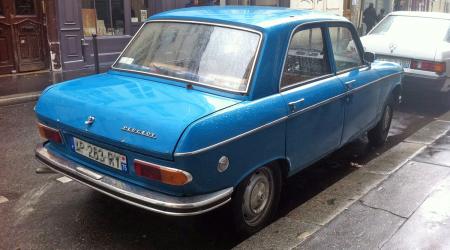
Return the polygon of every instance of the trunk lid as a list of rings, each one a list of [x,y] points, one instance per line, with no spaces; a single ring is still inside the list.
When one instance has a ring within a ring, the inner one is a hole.
[[[377,35],[368,35],[361,38],[362,43],[365,51],[373,52],[376,54],[383,55],[406,58],[418,59],[434,61],[435,60],[436,48],[439,42],[438,39],[418,39],[412,40],[407,38],[403,38],[399,36]],[[430,48],[428,49],[420,49],[422,48]]]
[[[223,97],[181,87],[150,80],[121,75],[114,73],[107,73],[78,79],[55,85],[43,93],[36,106],[37,115],[57,122],[61,128],[73,129],[88,137],[105,138],[104,142],[109,141],[118,146],[127,146],[159,158],[172,159],[174,150],[179,139],[186,127],[197,119],[240,102],[239,100]],[[92,115],[95,119],[92,125],[86,125],[85,121]],[[154,134],[155,138],[150,137]]]

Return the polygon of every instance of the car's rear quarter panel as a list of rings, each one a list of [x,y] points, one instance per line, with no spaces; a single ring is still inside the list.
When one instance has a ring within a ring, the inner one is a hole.
[[[254,101],[244,102],[199,120],[189,126],[179,141],[174,157],[175,161],[180,168],[189,168],[194,180],[196,192],[202,191],[207,192],[237,185],[240,181],[257,168],[274,160],[285,158],[285,121],[287,110],[282,97],[278,94]],[[221,173],[217,170],[218,162],[221,156],[228,156],[230,163],[229,169]]]

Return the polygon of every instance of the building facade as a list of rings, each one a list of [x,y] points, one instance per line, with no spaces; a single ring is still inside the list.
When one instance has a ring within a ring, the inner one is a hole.
[[[93,67],[94,61],[92,34],[96,34],[98,43],[99,59],[101,65],[108,66],[112,63],[142,24],[145,19],[154,14],[167,10],[192,6],[213,5],[256,5],[289,7],[299,9],[311,9],[329,12],[345,16],[358,26],[361,25],[361,12],[372,1],[378,10],[384,8],[388,12],[394,10],[396,6],[407,4],[408,9],[416,8],[434,9],[447,8],[446,0],[278,0],[69,0],[0,0],[0,74],[16,73],[40,70],[78,70]]]

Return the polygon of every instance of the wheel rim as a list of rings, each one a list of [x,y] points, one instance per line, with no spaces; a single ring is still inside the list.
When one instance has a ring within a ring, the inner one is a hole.
[[[387,105],[385,109],[385,111],[383,123],[383,131],[387,131],[389,129],[392,116],[392,110],[390,106],[391,105]]]
[[[272,171],[268,167],[263,167],[255,172],[250,178],[249,182],[245,189],[243,200],[242,208],[244,220],[248,225],[253,226],[258,225],[265,217],[270,207],[271,203],[273,199],[273,187],[274,187]]]

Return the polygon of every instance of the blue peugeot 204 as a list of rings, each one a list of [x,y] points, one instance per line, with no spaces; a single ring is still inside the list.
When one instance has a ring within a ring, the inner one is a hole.
[[[245,234],[252,233],[260,229],[270,221],[276,210],[283,181],[291,176],[366,132],[371,143],[379,146],[386,140],[394,108],[400,94],[402,70],[397,64],[386,62],[374,62],[375,55],[364,51],[354,26],[343,17],[317,12],[267,7],[195,7],[170,11],[151,16],[137,33],[107,73],[76,79],[48,87],[42,94],[35,108],[39,123],[39,133],[47,140],[36,148],[36,158],[51,168],[105,194],[124,202],[155,212],[173,216],[186,216],[204,213],[229,203],[237,230]]]

